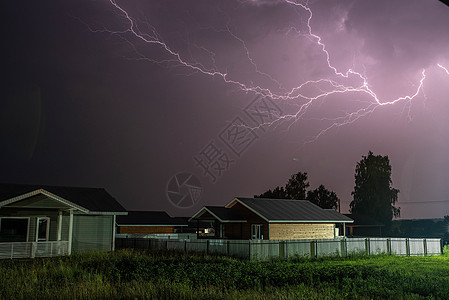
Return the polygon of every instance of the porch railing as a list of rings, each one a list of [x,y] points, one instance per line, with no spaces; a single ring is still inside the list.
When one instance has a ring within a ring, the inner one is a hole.
[[[68,255],[68,241],[50,241],[46,242],[12,242],[0,243],[0,259],[26,258],[43,257],[48,257],[57,256]]]

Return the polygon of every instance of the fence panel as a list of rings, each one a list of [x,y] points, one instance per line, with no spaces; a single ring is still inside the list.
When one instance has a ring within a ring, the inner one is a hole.
[[[185,251],[186,242],[183,240],[179,240],[167,239],[166,241],[168,249],[171,250],[181,251]]]
[[[254,240],[252,241],[251,242],[251,259],[258,260],[268,260],[274,258],[278,258],[279,256],[279,241],[274,241],[276,240],[271,241],[263,240]]]
[[[234,256],[244,258],[249,258],[250,254],[251,246],[250,242],[246,240],[230,240],[229,243],[229,248],[228,252],[230,256]]]
[[[369,245],[369,249],[370,253],[368,254],[389,254],[388,243],[389,243],[388,239],[384,238],[370,238],[368,239]]]
[[[390,239],[391,243],[391,254],[398,255],[407,255],[407,242],[405,238],[392,238]]]
[[[206,253],[208,251],[207,246],[207,240],[192,240],[187,243],[186,251],[198,252],[202,252]]]
[[[409,239],[409,255],[423,255],[427,254],[425,252],[424,242],[423,239]]]
[[[285,244],[285,258],[291,258],[295,257],[304,258],[308,258],[312,257],[313,253],[311,253],[311,240],[287,240]]]
[[[440,255],[441,253],[441,243],[440,239],[426,239],[427,250],[427,254],[430,255]]]
[[[209,253],[220,254],[226,255],[227,253],[227,241],[225,240],[209,240]]]
[[[349,239],[345,239],[346,241],[346,251],[347,255],[356,254],[365,254],[367,249],[366,248],[366,239],[362,238],[351,238]]]
[[[316,252],[316,256],[318,257],[331,256],[340,256],[341,254],[341,245],[340,240],[337,240],[333,239],[331,240],[316,240],[316,248],[317,246]]]

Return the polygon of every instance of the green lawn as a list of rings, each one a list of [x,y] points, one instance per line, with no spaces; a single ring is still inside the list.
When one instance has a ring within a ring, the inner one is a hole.
[[[62,298],[109,298],[122,299],[137,298],[160,299],[366,299],[449,299],[449,256],[422,257],[375,256],[338,259],[256,262],[246,261],[227,257],[209,256],[189,254],[123,250],[112,253],[88,253],[56,258],[27,260],[0,260],[0,299]]]

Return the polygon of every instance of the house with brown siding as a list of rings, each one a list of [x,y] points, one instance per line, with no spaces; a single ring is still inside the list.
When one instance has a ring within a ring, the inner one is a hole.
[[[169,216],[166,212],[160,211],[128,211],[128,215],[117,216],[116,221],[117,229],[117,233],[122,234],[171,234],[184,227],[188,226],[187,220],[184,218],[177,218]]]
[[[258,198],[247,198],[237,197],[223,207],[215,206],[204,206],[188,220],[197,222],[206,221],[213,221],[215,225],[215,234],[212,238],[245,239],[262,239],[269,240],[292,239],[330,239],[335,238],[338,234],[335,229],[342,225],[353,222],[353,220],[333,210],[329,210],[323,209],[307,200],[270,199]]]

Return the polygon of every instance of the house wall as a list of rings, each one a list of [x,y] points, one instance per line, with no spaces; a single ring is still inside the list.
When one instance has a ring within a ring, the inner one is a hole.
[[[334,239],[334,230],[335,224],[323,223],[270,223],[270,240],[303,239]]]
[[[118,232],[116,233],[125,234],[166,234],[173,233],[175,232],[174,227],[175,226],[118,226]]]
[[[224,236],[225,238],[234,239],[240,239],[242,238],[241,231],[243,227],[242,223],[224,223]]]
[[[50,218],[49,240],[54,242],[57,238],[57,225],[58,211],[54,210],[37,209],[27,208],[22,209],[20,208],[2,208],[0,211],[0,217],[25,217],[29,218],[28,229],[28,242],[34,242],[36,238],[36,233],[37,217],[46,217]]]
[[[96,250],[103,251],[108,251],[112,250],[112,238],[114,226],[113,221],[113,215],[73,215],[73,229],[72,250],[75,251]]]
[[[270,236],[268,222],[241,204],[240,203],[236,203],[232,208],[237,210],[241,214],[242,214],[247,221],[247,222],[242,224],[242,234],[241,238],[246,240],[247,239],[251,239],[251,225],[254,224],[261,224],[263,225],[262,230],[264,240],[272,238]]]

